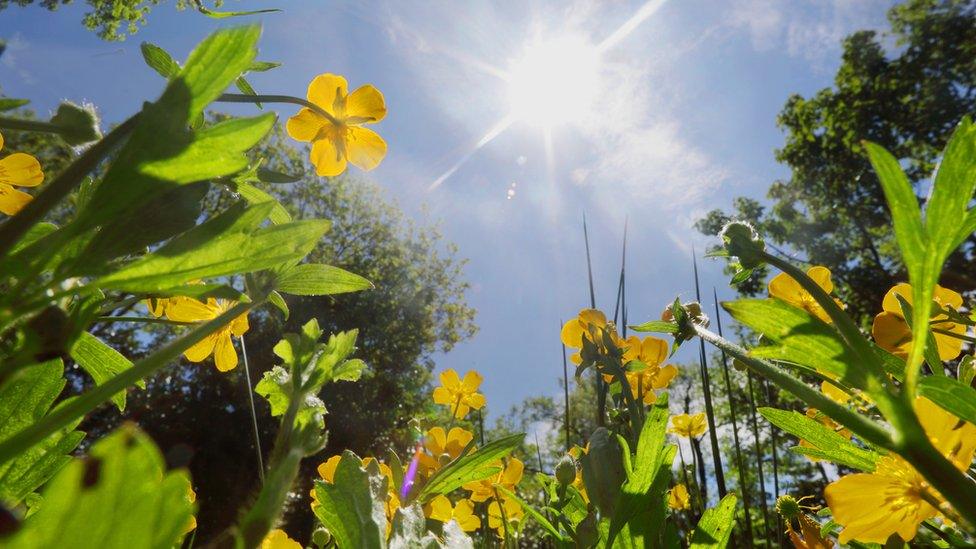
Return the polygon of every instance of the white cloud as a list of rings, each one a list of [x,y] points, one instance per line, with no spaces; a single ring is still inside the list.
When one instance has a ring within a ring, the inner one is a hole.
[[[735,0],[730,3],[726,21],[728,26],[748,32],[753,47],[758,51],[785,50],[790,56],[804,59],[812,63],[814,68],[822,69],[825,61],[834,58],[840,50],[843,38],[856,30],[884,28],[885,22],[885,8],[892,3],[887,0]]]

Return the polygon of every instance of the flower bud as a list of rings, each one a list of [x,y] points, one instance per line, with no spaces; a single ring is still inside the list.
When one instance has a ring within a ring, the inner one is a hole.
[[[555,470],[555,476],[558,482],[563,486],[570,484],[575,480],[577,471],[575,461],[571,456],[565,455],[557,464]]]
[[[750,224],[739,221],[733,221],[725,225],[719,235],[725,244],[725,248],[728,254],[737,258],[743,269],[754,269],[763,263],[762,256],[765,250],[765,244],[761,237]]]
[[[321,548],[326,546],[332,541],[332,536],[328,529],[323,527],[319,527],[313,532],[312,537],[312,543]]]
[[[801,512],[801,508],[799,502],[793,497],[789,495],[783,495],[778,497],[775,507],[777,513],[787,520],[797,517]]]

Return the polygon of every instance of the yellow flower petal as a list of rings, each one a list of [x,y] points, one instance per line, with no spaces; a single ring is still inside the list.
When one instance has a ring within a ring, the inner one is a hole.
[[[658,366],[668,357],[668,345],[665,340],[651,336],[644,338],[641,344],[641,360],[649,366]]]
[[[221,332],[216,339],[214,356],[217,369],[222,372],[230,371],[236,367],[238,363],[238,358],[229,332]]]
[[[201,362],[213,353],[217,338],[215,335],[210,335],[188,349],[184,353],[184,357],[191,362]]]
[[[312,80],[308,87],[307,94],[307,100],[340,119],[344,116],[344,104],[346,99],[348,86],[346,79],[342,76],[329,73],[325,73],[317,76]]]
[[[584,329],[582,324],[577,317],[566,322],[561,330],[560,337],[563,344],[567,347],[580,349],[582,346],[582,341]]]
[[[348,123],[352,124],[369,123],[379,122],[384,118],[387,112],[383,95],[378,89],[371,85],[367,84],[358,88],[347,97],[345,108],[345,115],[348,119]]]
[[[43,182],[44,176],[39,163],[35,157],[24,153],[14,153],[4,158],[0,159],[0,183],[25,187],[33,187],[38,185]]]
[[[474,514],[474,504],[469,500],[464,499],[459,501],[454,510],[454,518],[463,531],[470,532],[479,529],[481,525],[481,521],[479,517]]]
[[[377,167],[384,158],[387,152],[387,146],[384,140],[375,132],[367,128],[352,126],[347,129],[345,145],[346,152],[349,162],[365,171],[369,171]]]
[[[286,130],[288,135],[293,139],[304,142],[309,142],[316,138],[322,128],[326,124],[332,124],[324,118],[308,108],[302,108],[297,114],[289,118],[286,124]]]
[[[453,509],[450,501],[445,495],[439,495],[429,502],[427,517],[431,519],[446,522],[450,521],[453,517]]]
[[[249,323],[247,314],[245,313],[232,321],[230,325],[230,332],[234,335],[239,337],[245,333],[249,330]]]
[[[470,395],[464,399],[464,404],[472,408],[477,409],[481,409],[486,403],[486,399],[484,395],[480,393],[475,393]]]
[[[433,400],[436,404],[447,405],[453,405],[453,401],[452,397],[451,392],[443,387],[436,387],[433,392]]]
[[[199,322],[213,319],[217,316],[217,312],[209,305],[192,298],[173,299],[166,307],[166,315],[171,320],[179,322]]]
[[[314,140],[310,154],[310,160],[316,168],[316,174],[325,177],[334,177],[339,175],[345,171],[347,164],[347,160],[342,151],[342,145],[337,144],[330,136]]]
[[[812,279],[828,294],[833,291],[833,285],[831,279],[831,272],[828,268],[821,266],[814,266],[807,270],[807,275]]]
[[[461,391],[468,393],[477,391],[484,378],[475,370],[471,370],[466,373],[461,385]]]
[[[899,283],[890,289],[885,295],[883,299],[882,306],[883,311],[895,314],[900,317],[903,317],[901,306],[896,296],[901,296],[909,305],[913,305],[912,288],[908,283]]]
[[[0,212],[9,215],[15,215],[25,206],[34,198],[31,195],[15,189],[11,186],[4,183],[0,183]]]
[[[447,435],[442,427],[437,426],[428,430],[425,445],[429,452],[434,455],[435,458],[441,454],[445,453],[447,442]]]
[[[334,478],[335,472],[341,458],[341,455],[334,455],[317,467],[317,471],[321,478],[327,482],[331,483],[334,482]]]
[[[906,322],[900,314],[887,310],[875,316],[872,326],[872,336],[879,347],[901,358],[907,358],[911,347],[911,332]]]
[[[451,391],[458,391],[461,385],[461,381],[457,372],[453,369],[448,369],[441,373],[439,377],[443,387]]]
[[[267,535],[260,545],[260,549],[302,549],[302,545],[291,539],[282,529],[275,529],[270,532]]]

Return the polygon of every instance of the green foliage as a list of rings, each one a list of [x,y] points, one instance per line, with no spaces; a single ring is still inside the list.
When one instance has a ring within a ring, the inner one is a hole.
[[[976,390],[954,379],[944,376],[930,376],[921,378],[918,388],[918,393],[922,396],[927,397],[942,408],[963,420],[976,424]]]
[[[736,494],[730,494],[721,500],[716,508],[706,510],[702,516],[690,540],[689,549],[720,549],[726,547],[732,532],[734,521],[734,515],[737,499]]]
[[[316,481],[315,490],[319,504],[315,509],[315,514],[335,538],[340,547],[382,548],[386,546],[386,521],[384,502],[388,489],[386,478],[378,474],[378,470],[372,473],[361,465],[361,460],[353,452],[345,451],[336,469],[333,482]]]
[[[524,434],[518,434],[488,442],[482,447],[470,453],[463,452],[454,460],[437,471],[423,486],[414,499],[425,503],[437,495],[447,494],[467,483],[487,478],[500,472],[501,468],[491,465],[507,455],[523,443]]]
[[[163,457],[149,438],[131,425],[95,444],[86,459],[76,459],[55,476],[42,492],[43,499],[39,510],[32,514],[11,537],[3,541],[14,547],[32,548],[59,547],[147,548],[169,549],[181,539],[191,518],[193,506],[188,497],[191,482],[183,471],[166,472]]]
[[[777,427],[809,443],[810,448],[799,446],[793,448],[794,451],[820,459],[825,459],[835,463],[868,472],[874,471],[876,459],[880,456],[875,452],[860,448],[841,435],[817,421],[797,412],[761,407],[757,411],[771,423]]]
[[[895,247],[891,219],[883,192],[864,152],[863,139],[887,148],[904,166],[912,197],[922,192],[959,119],[976,111],[976,6],[965,0],[909,0],[891,8],[888,17],[891,27],[889,32],[860,31],[844,39],[842,61],[831,86],[806,97],[794,95],[785,103],[777,122],[786,133],[785,145],[777,151],[777,159],[791,169],[790,178],[772,183],[768,192],[769,206],[751,198],[737,197],[730,212],[714,210],[696,224],[703,233],[716,234],[729,219],[749,220],[778,252],[830,268],[849,313],[861,323],[876,313],[886,290],[904,278],[904,265]],[[941,276],[942,284],[961,291],[976,289],[976,272],[968,256],[974,242],[969,229],[955,247]],[[751,295],[763,290],[763,269],[741,290]],[[949,215],[943,222],[956,224],[962,220]]]
[[[101,384],[120,372],[132,367],[132,362],[93,335],[83,331],[79,336],[71,350],[71,357],[92,377],[96,384]],[[111,398],[121,412],[125,409],[126,392],[122,390]]]
[[[63,368],[60,360],[52,360],[41,364],[33,365],[0,386],[0,441],[5,440],[27,426],[45,416],[64,387]],[[85,434],[72,430],[74,426],[69,426],[47,438],[32,449],[5,463],[0,463],[0,502],[12,505],[19,503],[29,494],[43,484],[71,459],[69,456]]]

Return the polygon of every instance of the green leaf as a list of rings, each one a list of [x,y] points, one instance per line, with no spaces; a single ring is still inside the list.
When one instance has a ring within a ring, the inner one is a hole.
[[[45,416],[65,385],[62,362],[57,359],[43,363],[27,366],[6,380],[0,387],[0,441],[4,441]],[[76,422],[68,428],[52,435],[10,461],[0,464],[0,502],[10,505],[16,505],[45,482],[70,461],[70,454],[82,439],[85,433],[71,430]]]
[[[154,44],[147,42],[143,42],[140,46],[142,55],[147,65],[166,79],[170,79],[178,75],[181,69],[179,64],[162,48]]]
[[[274,205],[269,215],[269,219],[275,224],[289,223],[293,218],[279,201],[267,193],[251,184],[246,182],[238,181],[233,184],[235,192],[236,192],[249,203],[254,204],[269,202]]]
[[[961,419],[976,424],[976,389],[973,388],[947,376],[926,376],[919,381],[918,390],[919,394],[928,398],[940,407]]]
[[[93,335],[86,332],[82,332],[71,349],[71,356],[95,381],[96,385],[100,385],[120,372],[132,367],[132,362]],[[124,411],[126,399],[125,390],[112,396],[112,400],[120,411]]]
[[[188,129],[190,122],[200,117],[205,107],[212,102],[254,61],[260,30],[256,25],[221,30],[212,34],[193,50],[179,74],[171,80],[159,100],[145,106],[139,116],[137,125],[125,146],[121,149],[77,221],[73,230],[80,231],[96,226],[118,214],[149,202],[177,185],[230,174],[247,166],[243,153],[257,139],[262,128],[270,128],[272,120],[254,119],[241,125],[235,122],[220,124],[201,133],[207,144],[195,143],[196,135]]]
[[[3,112],[15,109],[30,103],[30,100],[26,99],[6,98],[0,98],[0,112]]]
[[[691,537],[689,549],[720,549],[726,547],[730,538],[732,530],[735,524],[735,515],[737,499],[735,493],[730,493],[721,500],[717,507],[706,510],[699,521]]]
[[[271,416],[276,417],[285,414],[293,397],[294,386],[289,371],[280,366],[274,366],[271,370],[264,373],[262,378],[255,387],[255,392],[263,397],[269,402],[271,409]],[[326,410],[324,403],[316,395],[306,394],[298,409],[296,417],[296,424],[300,427],[307,425],[315,425],[320,429],[324,428],[324,421]]]
[[[892,216],[895,235],[909,273],[922,264],[926,251],[927,239],[923,228],[919,203],[910,183],[895,158],[882,147],[873,143],[864,142],[871,163],[881,183]]]
[[[254,61],[248,68],[248,72],[264,72],[281,66],[281,63],[275,62],[258,61]]]
[[[217,19],[261,14],[279,12],[283,10],[277,9],[264,9],[245,11],[217,11],[207,8],[197,1],[196,6],[199,12],[212,18]]]
[[[128,423],[94,445],[88,458],[75,460],[57,474],[43,490],[43,502],[39,510],[25,520],[19,531],[6,541],[10,546],[27,549],[57,547],[66,549],[96,547],[103,549],[145,548],[150,549],[170,549],[179,542],[192,515],[193,506],[188,497],[191,482],[184,471],[166,472],[164,459],[150,438]]]
[[[790,305],[779,299],[745,299],[722,303],[723,307],[738,321],[764,336],[770,344],[751,349],[751,355],[789,362],[840,378],[849,385],[863,390],[866,386],[866,372],[862,363],[855,359],[837,332],[830,326],[815,318],[804,310]]]
[[[268,296],[268,301],[282,312],[284,317],[284,320],[287,321],[289,317],[290,312],[287,303],[281,295],[281,294],[276,291],[272,291]]]
[[[175,238],[157,250],[96,281],[96,286],[135,292],[152,292],[196,280],[257,271],[300,259],[308,254],[328,228],[328,222],[319,220],[306,220],[261,228],[260,223],[266,218],[273,206],[268,202],[246,207],[234,207],[197,227]]]
[[[650,321],[645,323],[637,325],[629,326],[631,330],[639,332],[649,332],[675,334],[679,332],[679,327],[674,322],[660,321]]]
[[[420,503],[425,503],[437,495],[447,494],[466,483],[487,478],[499,472],[499,468],[490,464],[508,455],[522,444],[525,434],[520,433],[492,441],[475,451],[468,454],[463,454],[439,470],[426,482],[416,498]]]
[[[559,542],[568,542],[569,538],[560,533],[558,529],[540,512],[528,503],[519,497],[513,492],[499,485],[496,489],[504,495],[520,504],[523,510],[539,524],[548,533]]]
[[[358,337],[358,330],[352,330],[330,335],[327,344],[318,346],[319,352],[314,364],[314,369],[307,382],[310,391],[315,392],[324,384],[336,381],[358,381],[366,364],[360,359],[347,359],[356,349],[355,344]]]
[[[666,431],[669,418],[668,397],[663,393],[651,408],[647,416],[639,438],[633,462],[633,470],[622,486],[608,532],[608,544],[612,545],[617,536],[628,524],[632,526],[627,536],[631,538],[641,537],[646,533],[639,523],[647,521],[636,519],[647,516],[657,506],[664,506],[663,488],[667,485],[663,484],[652,489],[655,482],[665,471],[669,477],[674,454],[673,447],[666,443]],[[669,455],[671,459],[664,459]]]
[[[243,94],[255,96],[257,93],[248,81],[242,76],[235,81],[235,85]],[[259,102],[255,101],[255,105],[260,109],[263,109],[263,105]]]
[[[965,355],[961,360],[958,367],[958,379],[963,385],[972,386],[973,379],[976,377],[976,358],[972,355]]]
[[[283,184],[284,183],[293,183],[301,180],[303,174],[296,175],[286,174],[262,168],[257,169],[257,176],[260,181],[267,183]]]
[[[816,452],[819,459],[826,459],[833,462],[867,472],[873,472],[878,455],[874,452],[860,448],[843,436],[819,422],[795,411],[778,410],[774,408],[762,407],[757,409],[769,422],[792,435],[809,443]],[[806,453],[804,448],[796,451],[802,453]]]
[[[373,284],[365,278],[336,267],[320,264],[303,264],[293,266],[278,273],[276,288],[281,292],[294,295],[331,295],[358,291],[374,288]]]
[[[930,249],[930,253],[934,254],[936,264],[940,266],[953,250],[960,230],[960,221],[966,217],[968,207],[976,190],[976,128],[966,116],[957,126],[944,150],[938,169],[935,175],[931,194],[926,204],[925,217],[925,229]]]
[[[314,488],[319,504],[313,511],[334,537],[339,547],[344,547],[368,549],[385,547],[386,529],[385,503],[388,491],[387,479],[381,475],[371,475],[362,467],[360,458],[347,449],[342,455],[336,469],[332,483],[316,480]]]

